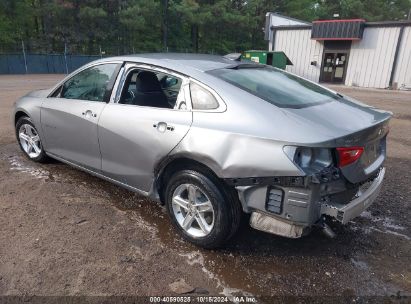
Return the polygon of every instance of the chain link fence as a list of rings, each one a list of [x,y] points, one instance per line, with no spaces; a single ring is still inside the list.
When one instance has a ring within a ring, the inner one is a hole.
[[[100,58],[101,56],[56,54],[0,54],[0,74],[45,74],[49,73],[62,74],[67,74],[75,70],[85,64]]]
[[[151,52],[165,52],[188,53],[193,51],[188,48],[182,49],[170,48],[162,49],[161,47],[157,49],[143,50],[130,46],[112,44],[108,45],[98,45],[88,46],[83,44],[53,43],[53,41],[47,43],[35,42],[37,43],[21,41],[20,44],[16,43],[6,46],[0,47],[0,74],[30,74],[49,73],[68,74],[85,64],[98,59],[105,57]],[[214,50],[199,50],[199,53],[211,54],[215,54]]]

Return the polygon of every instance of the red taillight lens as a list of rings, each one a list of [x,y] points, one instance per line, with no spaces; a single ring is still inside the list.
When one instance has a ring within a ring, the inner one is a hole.
[[[365,148],[361,147],[343,147],[341,148],[336,148],[338,155],[338,166],[341,167],[348,165],[354,162],[360,158]]]

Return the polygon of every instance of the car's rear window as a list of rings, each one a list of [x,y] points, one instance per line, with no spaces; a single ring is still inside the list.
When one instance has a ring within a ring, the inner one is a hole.
[[[272,67],[267,66],[249,67],[242,68],[241,66],[232,69],[230,68],[213,70],[208,72],[252,94],[261,98],[266,101],[279,107],[297,108],[301,108],[324,103],[341,98],[339,96],[315,84],[293,75]]]

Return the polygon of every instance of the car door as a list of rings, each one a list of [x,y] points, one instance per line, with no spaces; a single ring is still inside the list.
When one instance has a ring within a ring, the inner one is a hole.
[[[154,169],[155,165],[166,156],[183,138],[187,134],[192,122],[192,113],[188,107],[189,92],[187,79],[171,72],[156,68],[143,67],[132,64],[127,64],[116,98],[107,105],[103,111],[99,123],[99,139],[102,158],[102,172],[107,176],[144,192],[148,192],[153,181]],[[168,76],[178,78],[181,84],[177,98],[173,99],[165,97],[160,84],[160,73],[166,73]],[[144,85],[137,79],[142,70],[146,74],[155,73],[157,77],[150,85]],[[150,88],[145,97],[142,87]]]
[[[95,65],[82,70],[67,80],[49,97],[42,103],[41,114],[41,124],[45,137],[46,150],[49,153],[92,170],[101,170],[101,158],[98,140],[98,131],[97,124],[101,114],[109,99],[115,78],[122,63],[118,62]]]

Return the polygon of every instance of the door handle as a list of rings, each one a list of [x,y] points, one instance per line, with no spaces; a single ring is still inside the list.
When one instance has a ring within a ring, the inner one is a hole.
[[[157,124],[153,124],[153,127],[157,129],[159,132],[163,133],[167,130],[172,131],[174,130],[174,127],[164,122],[158,122]]]
[[[82,115],[88,117],[86,118],[93,117],[97,117],[97,114],[92,112],[91,110],[87,110],[84,112],[82,112]]]

